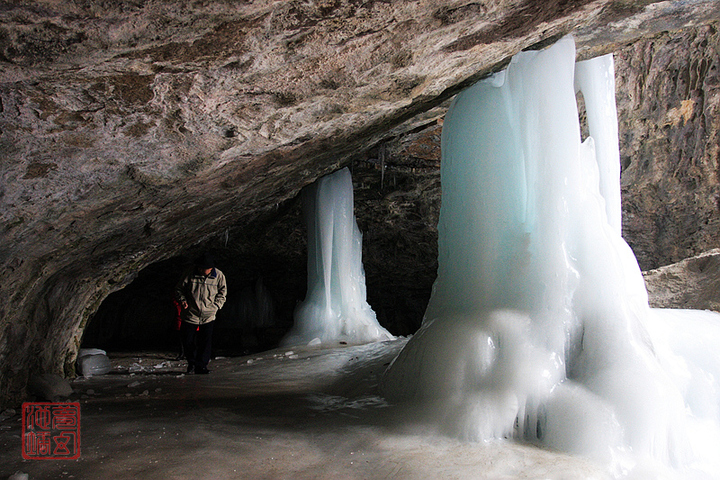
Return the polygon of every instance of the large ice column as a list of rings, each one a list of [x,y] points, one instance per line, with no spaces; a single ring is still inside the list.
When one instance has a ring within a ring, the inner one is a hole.
[[[575,95],[575,50],[572,38],[565,38],[547,50],[517,54],[507,69],[457,95],[445,119],[442,136],[442,204],[439,225],[438,275],[422,326],[385,373],[381,388],[390,399],[427,402],[445,431],[471,440],[514,437],[566,451],[587,454],[612,464],[623,451],[667,465],[680,465],[692,458],[688,443],[686,404],[677,377],[669,375],[644,324],[651,315],[642,276],[633,253],[619,234],[619,180],[611,163],[618,163],[616,126],[612,88],[612,62],[607,56],[579,66],[578,84],[585,97],[592,136],[582,144]]]
[[[303,208],[308,234],[308,283],[306,299],[296,308],[293,327],[283,341],[285,345],[303,344],[318,339],[323,342],[340,341],[356,344],[395,338],[378,323],[374,312],[366,300],[365,277],[362,262],[362,236],[358,228],[353,211],[353,189],[350,171],[345,168],[337,172],[322,178],[303,191]]]

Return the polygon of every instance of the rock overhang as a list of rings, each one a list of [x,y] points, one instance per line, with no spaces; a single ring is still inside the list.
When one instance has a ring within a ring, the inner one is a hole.
[[[240,222],[249,222],[295,196],[303,186],[347,163],[351,158],[477,80],[502,68],[513,54],[573,33],[581,59],[604,53],[646,35],[716,20],[720,15],[716,1],[445,2],[221,2],[127,1],[114,3],[87,1],[68,4],[38,0],[0,9],[0,143],[4,156],[0,201],[3,229],[0,259],[3,294],[0,303],[0,374],[3,399],[17,398],[29,370],[61,371],[72,361],[84,323],[106,294],[126,284],[132,273],[154,261],[171,256]]]

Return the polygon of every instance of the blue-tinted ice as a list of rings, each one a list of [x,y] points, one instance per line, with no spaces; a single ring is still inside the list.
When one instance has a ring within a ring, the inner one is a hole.
[[[621,237],[619,162],[612,56],[576,63],[573,38],[565,38],[546,50],[518,53],[506,70],[467,89],[455,98],[445,120],[442,137],[442,205],[439,226],[438,275],[422,326],[387,370],[381,387],[388,398],[429,404],[443,432],[472,440],[512,438],[568,452],[586,455],[607,464],[612,475],[641,475],[651,465],[667,466],[694,477],[703,473],[720,476],[716,450],[720,444],[718,424],[720,417],[720,315],[706,312],[656,312],[650,309],[641,272],[630,248]],[[585,98],[591,138],[581,143],[575,84]]]

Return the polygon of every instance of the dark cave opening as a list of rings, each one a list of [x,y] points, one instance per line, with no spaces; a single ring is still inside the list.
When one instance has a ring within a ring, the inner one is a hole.
[[[179,257],[152,264],[139,272],[134,280],[124,288],[108,295],[90,321],[84,331],[82,342],[82,348],[99,348],[112,351],[121,350],[169,350],[175,347],[172,322],[175,316],[172,294],[173,287],[172,278],[179,277],[184,269],[183,262]]]
[[[227,301],[217,316],[213,337],[213,350],[215,355],[243,355],[274,348],[292,324],[292,316],[295,305],[304,295],[306,277],[304,236],[297,207],[291,204],[286,211],[280,211],[272,221],[259,221],[244,228],[231,229],[221,232],[208,242],[190,248],[181,255],[154,263],[141,270],[130,284],[107,296],[88,323],[83,335],[82,348],[99,348],[110,352],[129,351],[155,351],[180,352],[179,334],[176,329],[177,311],[173,302],[175,286],[185,271],[192,267],[193,260],[203,252],[209,252],[215,257],[217,266],[226,275],[228,286]]]
[[[179,332],[177,328],[177,311],[173,301],[175,285],[185,270],[192,267],[192,256],[180,256],[152,264],[139,272],[135,280],[124,288],[107,296],[88,324],[83,334],[82,348],[98,348],[111,352],[146,351],[181,353]],[[271,285],[261,276],[243,275],[234,262],[224,262],[221,258],[217,265],[228,277],[228,298],[224,307],[218,312],[213,339],[213,352],[218,355],[243,355],[275,348],[282,337],[292,324],[292,311],[289,299],[282,297],[289,285]]]

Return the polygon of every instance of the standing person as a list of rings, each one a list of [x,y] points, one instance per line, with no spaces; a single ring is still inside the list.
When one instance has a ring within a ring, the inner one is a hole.
[[[207,366],[209,362],[212,339],[212,331],[217,311],[225,304],[227,290],[225,275],[215,265],[214,259],[209,254],[205,254],[196,261],[194,267],[186,273],[177,285],[175,291],[176,297],[182,308],[182,324],[180,329],[185,356],[188,362],[187,373],[205,374],[209,373]]]

